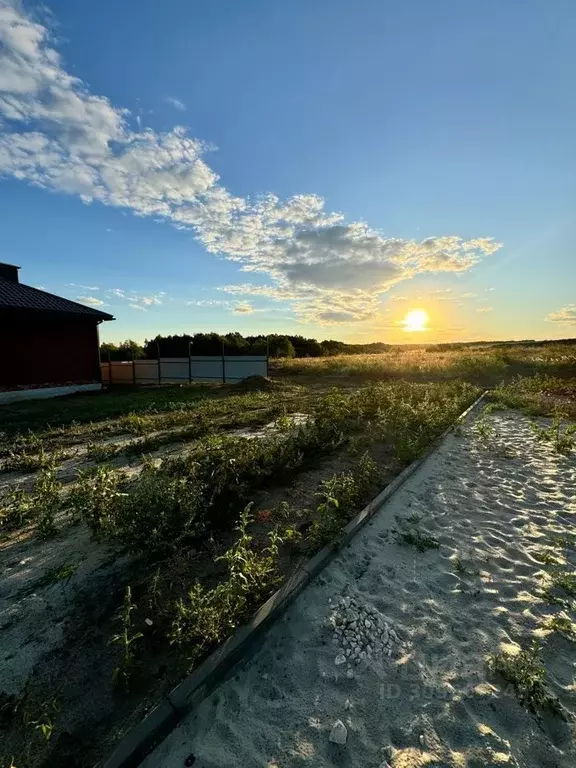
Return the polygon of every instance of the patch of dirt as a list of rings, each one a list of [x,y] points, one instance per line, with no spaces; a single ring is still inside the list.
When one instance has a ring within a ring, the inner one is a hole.
[[[281,389],[283,386],[281,382],[271,379],[271,378],[258,375],[254,375],[240,381],[229,386],[229,389],[239,392],[252,392],[269,391]]]

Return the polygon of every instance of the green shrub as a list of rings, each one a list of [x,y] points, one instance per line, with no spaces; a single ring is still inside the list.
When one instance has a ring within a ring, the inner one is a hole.
[[[125,475],[106,466],[102,466],[78,473],[78,480],[68,497],[67,504],[69,512],[85,521],[93,535],[97,538],[104,536],[113,536],[116,531],[116,510],[118,501],[127,494],[122,491],[122,485],[125,480]]]
[[[211,530],[228,530],[237,518],[238,510],[250,500],[256,491],[268,485],[280,485],[292,475],[350,440],[356,435],[368,431],[372,439],[389,440],[400,458],[407,460],[422,451],[434,436],[451,422],[477,392],[472,386],[456,382],[433,385],[421,385],[398,382],[394,384],[376,384],[349,394],[334,390],[318,400],[309,422],[302,426],[259,439],[249,439],[224,435],[213,435],[199,440],[187,455],[163,461],[159,469],[148,465],[137,479],[120,481],[115,493],[111,495],[101,486],[94,501],[89,498],[75,504],[94,530],[117,539],[136,551],[174,548],[187,539],[202,535]],[[344,501],[342,514],[346,515],[351,506]],[[336,516],[325,513],[326,521]],[[329,534],[317,532],[321,539]]]
[[[242,513],[236,529],[240,535],[235,544],[215,561],[226,563],[228,575],[214,588],[208,589],[196,582],[190,589],[186,598],[177,602],[170,636],[173,643],[195,645],[195,652],[219,642],[232,632],[245,617],[250,609],[257,605],[278,580],[277,566],[280,537],[276,531],[269,532],[268,547],[257,550],[252,546],[252,537],[246,532],[251,519],[249,504]]]
[[[209,521],[205,505],[205,489],[202,484],[192,479],[170,476],[163,469],[147,464],[136,482],[122,486],[126,490],[115,506],[114,521],[117,539],[133,551],[158,551],[177,548],[185,541],[199,536],[205,531]]]
[[[533,430],[538,441],[547,442],[551,443],[556,452],[565,455],[569,455],[576,444],[576,439],[574,435],[576,432],[576,425],[568,425],[563,427],[560,416],[557,413],[553,418],[552,424],[548,427],[544,428],[539,427],[536,423],[532,423]]]
[[[550,709],[554,711],[560,711],[560,705],[557,699],[548,692],[546,685],[546,671],[540,657],[540,648],[536,643],[529,648],[514,654],[497,653],[489,658],[489,665],[492,671],[502,677],[512,685],[522,704],[534,712],[540,709]]]
[[[421,519],[418,515],[414,514],[406,518],[396,517],[397,526],[393,531],[394,536],[397,543],[404,546],[412,546],[422,553],[429,549],[437,549],[440,545],[438,541],[434,536],[422,531],[420,527]]]
[[[0,503],[0,530],[7,531],[16,529],[28,523],[35,523],[36,533],[43,538],[47,538],[57,533],[56,516],[63,506],[62,495],[62,485],[56,478],[56,467],[48,466],[41,470],[37,478],[33,491],[29,493],[20,488],[13,489]]]
[[[317,495],[320,500],[316,510],[317,516],[310,528],[308,539],[312,548],[318,548],[337,539],[348,522],[374,488],[380,476],[377,466],[369,456],[365,455],[352,469],[342,472],[323,482]]]

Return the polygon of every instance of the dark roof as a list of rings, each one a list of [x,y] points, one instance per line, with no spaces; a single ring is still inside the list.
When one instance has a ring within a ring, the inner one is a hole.
[[[23,284],[0,277],[0,309],[20,309],[82,315],[87,315],[99,320],[113,320],[114,316],[93,308]]]

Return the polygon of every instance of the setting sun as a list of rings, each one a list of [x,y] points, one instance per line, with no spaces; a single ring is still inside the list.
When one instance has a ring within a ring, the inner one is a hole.
[[[412,332],[417,331],[423,331],[427,330],[428,314],[423,309],[415,309],[407,313],[402,323],[404,330]]]

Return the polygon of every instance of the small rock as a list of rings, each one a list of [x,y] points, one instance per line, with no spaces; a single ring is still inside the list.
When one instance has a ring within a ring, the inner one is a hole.
[[[347,668],[346,676],[349,680],[350,679],[354,678],[354,673],[352,669],[350,667],[348,670]]]
[[[340,653],[335,659],[335,665],[339,666],[340,665],[346,662],[346,658],[344,654]]]
[[[372,626],[372,624],[370,620],[366,619],[364,622],[364,626],[368,629],[370,629]]]
[[[334,723],[330,732],[329,739],[330,742],[342,745],[346,744],[347,738],[347,729],[340,719],[334,722]]]
[[[351,706],[351,703],[349,699],[347,698],[344,703],[344,706],[345,710],[350,710]]]
[[[367,656],[366,652],[365,651],[361,651],[359,655],[361,660],[365,660]]]

